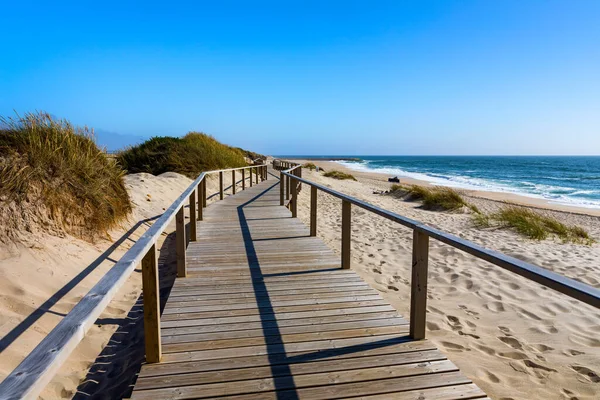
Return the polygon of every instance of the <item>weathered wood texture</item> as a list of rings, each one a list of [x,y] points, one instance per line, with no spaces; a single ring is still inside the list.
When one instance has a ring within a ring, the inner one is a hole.
[[[176,280],[161,318],[163,351],[161,363],[143,365],[131,399],[182,399],[223,397],[247,399],[326,399],[356,397],[379,399],[485,399],[485,394],[468,379],[427,340],[413,341],[409,335],[409,324],[374,290],[353,271],[341,269],[340,259],[297,218],[292,218],[289,210],[280,205],[280,194],[278,181],[270,179],[211,205],[204,212],[204,219],[198,232],[198,241],[189,243],[187,254],[187,278]]]

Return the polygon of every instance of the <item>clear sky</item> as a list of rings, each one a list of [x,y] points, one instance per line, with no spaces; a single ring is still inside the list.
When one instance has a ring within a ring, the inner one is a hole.
[[[101,144],[113,147],[155,135],[181,135],[191,130],[204,131],[229,144],[271,154],[600,154],[600,0],[397,1],[251,1],[137,2],[83,1],[34,2],[24,1],[3,1],[0,14],[0,115],[39,109],[99,129]]]

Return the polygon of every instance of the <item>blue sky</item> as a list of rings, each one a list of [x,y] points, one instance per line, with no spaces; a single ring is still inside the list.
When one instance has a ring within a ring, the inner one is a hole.
[[[600,154],[600,0],[520,1],[232,1],[202,2],[64,2],[4,2],[0,16],[0,115],[40,109],[98,129],[100,143],[114,148],[155,135],[181,135],[191,130],[204,131],[229,144],[273,154]]]

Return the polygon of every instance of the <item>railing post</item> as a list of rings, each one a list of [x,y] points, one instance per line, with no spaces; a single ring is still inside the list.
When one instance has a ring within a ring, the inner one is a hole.
[[[341,265],[342,269],[350,269],[351,265],[351,203],[345,200],[342,200],[342,206],[341,249]]]
[[[290,198],[290,178],[287,174],[286,176],[286,200],[289,200]]]
[[[203,192],[202,201],[202,207],[207,207],[207,194],[206,183],[207,177],[206,174],[204,178],[202,181],[202,194]]]
[[[232,194],[236,194],[236,185],[235,174],[235,170],[232,170]]]
[[[266,164],[263,168],[264,180],[268,180],[268,167]]]
[[[162,354],[160,329],[160,304],[159,277],[156,244],[153,244],[142,260],[143,305],[144,317],[144,325],[146,362],[151,363],[156,363],[160,362]]]
[[[295,218],[297,217],[297,182],[294,178],[290,180],[291,186],[291,197],[292,195],[291,204],[290,202],[291,206],[292,217]]]
[[[256,184],[260,183],[259,182],[259,172],[257,168],[255,168],[256,180]]]
[[[223,200],[224,198],[224,192],[223,175],[223,171],[220,171],[219,174],[219,180],[220,200]]]
[[[302,168],[301,166],[297,169],[298,171],[298,177],[301,178],[302,178]],[[300,192],[302,189],[302,183],[299,183],[299,186],[298,191]]]
[[[283,206],[284,204],[284,193],[285,187],[284,189],[285,183],[285,177],[282,171],[280,171],[280,206]]]
[[[189,203],[190,225],[190,241],[197,241],[197,232],[196,209],[196,190],[193,190],[189,197]]]
[[[250,187],[254,186],[253,185],[253,178],[252,173],[253,175],[252,169],[250,166],[249,171],[249,179]]]
[[[186,238],[184,213],[184,209],[183,205],[182,205],[176,215],[176,247],[177,269],[177,277],[186,277]]]
[[[426,314],[428,269],[429,235],[413,230],[413,237],[412,271],[411,288],[410,323],[410,337],[415,340],[420,340],[425,338],[426,334]]]
[[[197,206],[198,215],[197,220],[202,222],[203,218],[203,198],[205,197],[204,192],[204,186],[201,182],[198,186],[197,190],[198,192],[198,202]],[[206,176],[203,178],[206,179]]]
[[[316,236],[317,232],[317,189],[315,186],[311,186],[310,210],[310,236]]]
[[[241,173],[242,171],[242,190],[245,190],[246,186],[245,177],[245,168],[242,168]]]

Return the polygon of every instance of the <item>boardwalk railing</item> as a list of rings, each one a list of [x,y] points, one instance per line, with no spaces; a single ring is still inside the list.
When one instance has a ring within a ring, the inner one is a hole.
[[[236,192],[236,173],[241,172],[242,190],[246,188],[246,180],[251,185],[267,178],[267,165],[255,165],[247,167],[219,170],[202,173],[174,202],[121,258],[18,366],[0,384],[0,400],[17,399],[33,399],[37,397],[78,344],[137,266],[141,263],[142,267],[146,361],[150,363],[159,362],[161,358],[160,327],[160,307],[157,241],[175,217],[176,225],[177,277],[186,277],[185,249],[187,244],[184,213],[185,204],[189,202],[190,226],[190,241],[196,241],[197,226],[196,221],[202,220],[203,210],[207,203],[206,177],[211,174],[219,174],[219,196],[222,200],[224,196],[223,177],[225,173],[232,173],[232,193]]]
[[[412,271],[410,313],[410,336],[415,340],[425,339],[428,264],[429,238],[433,238],[514,273],[600,309],[600,290],[580,282],[495,251],[490,250],[469,241],[434,228],[334,190],[330,188],[302,178],[300,165],[286,160],[273,160],[274,168],[280,170],[281,182],[286,184],[286,193],[291,192],[291,199],[287,195],[293,216],[297,216],[297,185],[303,183],[311,187],[310,211],[310,235],[315,237],[317,230],[317,191],[319,190],[342,200],[341,253],[341,267],[347,269],[351,267],[351,206],[353,205],[381,216],[413,230]],[[281,204],[284,204],[283,188],[280,190]]]

